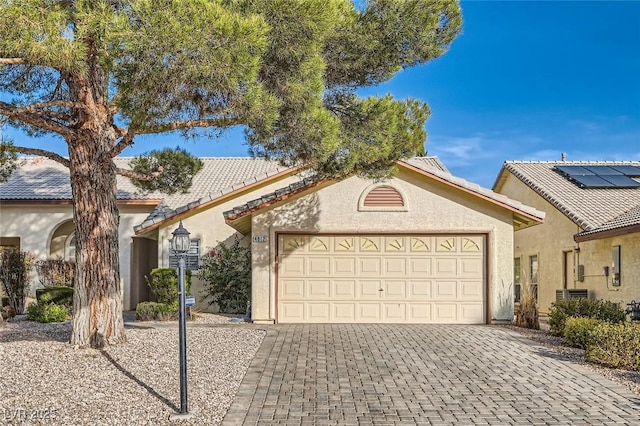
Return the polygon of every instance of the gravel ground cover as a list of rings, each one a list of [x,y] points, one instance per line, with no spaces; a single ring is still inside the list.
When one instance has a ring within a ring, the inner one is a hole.
[[[547,322],[540,322],[541,330],[532,330],[505,324],[505,327],[515,331],[534,341],[575,362],[585,365],[595,372],[613,381],[625,386],[640,397],[640,372],[625,370],[613,369],[587,362],[584,350],[568,346],[561,337],[557,337],[550,334]]]
[[[169,421],[169,416],[178,410],[180,402],[177,323],[138,322],[127,328],[128,344],[102,351],[87,349],[77,350],[67,344],[71,329],[71,323],[45,324],[13,320],[0,329],[0,424],[15,425],[170,425],[215,425],[220,423],[231,403],[253,357],[265,335],[265,331],[234,322],[234,316],[202,314],[188,326],[189,411],[195,414],[193,419],[176,423]],[[542,322],[542,330],[530,330],[512,326],[504,326],[576,362],[584,364],[596,372],[627,387],[640,396],[640,372],[610,369],[585,362],[584,351],[566,346],[561,338],[550,336],[547,325]]]
[[[24,321],[13,321],[0,328],[0,424],[19,425],[43,424],[54,425],[158,425],[176,424],[169,421],[169,416],[180,408],[178,333],[177,324],[136,323],[127,329],[128,344],[101,351],[92,349],[75,349],[68,344],[71,328],[70,322],[54,324],[41,324]],[[217,315],[203,315],[187,328],[189,411],[195,414],[194,418],[177,424],[211,425],[219,424],[229,407],[252,359],[264,337],[265,331],[241,324],[230,324],[230,318]]]

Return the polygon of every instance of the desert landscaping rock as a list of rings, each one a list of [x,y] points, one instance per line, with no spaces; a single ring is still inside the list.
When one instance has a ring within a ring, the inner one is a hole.
[[[203,314],[188,325],[189,411],[196,415],[189,421],[170,422],[168,417],[179,409],[178,331],[176,322],[129,322],[127,328],[128,344],[102,351],[90,349],[75,349],[67,343],[71,328],[71,323],[41,324],[25,321],[23,316],[13,317],[0,332],[0,424],[19,425],[218,425],[229,410],[248,369],[265,336],[265,331],[255,326],[234,323],[235,316]],[[636,395],[640,395],[640,373],[609,369],[585,363],[583,351],[565,346],[561,339],[550,335],[545,331],[528,330],[507,326],[511,329],[561,355],[563,359],[586,365],[594,371],[631,389]],[[272,339],[283,331],[278,326],[271,328]],[[323,360],[308,360],[315,363]]]
[[[71,328],[70,322],[54,324],[40,324],[24,321],[13,321],[6,324],[0,334],[0,424],[121,425],[168,425],[170,415],[179,409],[180,401],[178,340],[178,324],[153,327],[144,323],[136,324],[127,328],[128,344],[104,350],[75,349],[68,344]],[[193,419],[179,424],[210,425],[218,424],[226,412],[251,361],[265,334],[262,330],[250,328],[240,324],[227,327],[189,327],[187,333],[189,411],[196,414]],[[226,324],[230,319],[222,316],[206,315],[198,324]]]

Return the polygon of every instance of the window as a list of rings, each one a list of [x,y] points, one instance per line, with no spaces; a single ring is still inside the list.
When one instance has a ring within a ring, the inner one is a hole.
[[[521,288],[521,259],[521,257],[514,258],[514,302],[520,302]]]
[[[192,270],[198,270],[199,266],[200,250],[200,240],[196,239],[191,239],[191,245],[189,251],[185,254],[185,258],[186,268]],[[171,248],[171,241],[169,241],[169,268],[177,268],[178,266],[179,257]]]
[[[76,255],[75,257],[76,251],[76,244],[75,233],[71,233],[67,238],[65,242],[65,260],[70,261],[70,260],[75,261]]]
[[[20,237],[0,237],[0,250],[5,249],[19,249],[20,247]]]
[[[612,246],[612,286],[620,286],[621,284],[621,246]]]
[[[534,255],[529,257],[529,266],[531,291],[533,295],[535,300],[537,300],[538,294],[538,255]]]

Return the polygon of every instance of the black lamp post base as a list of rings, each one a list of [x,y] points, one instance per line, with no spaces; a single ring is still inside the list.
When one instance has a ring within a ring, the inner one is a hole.
[[[188,413],[174,413],[169,416],[169,420],[172,421],[191,420],[194,416],[195,415],[191,412],[186,412]]]

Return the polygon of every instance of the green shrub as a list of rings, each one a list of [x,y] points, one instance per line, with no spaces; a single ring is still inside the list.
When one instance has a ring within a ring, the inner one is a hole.
[[[205,283],[205,299],[210,299],[209,304],[218,304],[221,313],[246,313],[250,299],[251,289],[251,253],[250,248],[241,246],[238,239],[230,246],[220,243],[217,250],[210,250],[202,259],[202,265],[200,271],[200,277]]]
[[[38,302],[28,306],[27,311],[27,320],[43,323],[61,322],[66,320],[69,314],[69,310],[66,306],[58,305],[52,303]]]
[[[581,298],[579,299],[569,299],[557,301],[552,304],[549,315],[550,333],[556,336],[563,336],[566,320],[570,317],[579,317],[592,318],[607,322],[615,323],[619,323],[626,320],[626,312],[615,303],[603,300]]]
[[[2,283],[6,296],[9,300],[9,305],[14,309],[17,314],[22,314],[24,310],[25,300],[30,288],[29,275],[33,266],[34,258],[33,254],[11,248],[6,249],[0,249],[0,282]]]
[[[575,317],[569,317],[566,321],[564,331],[564,340],[571,346],[582,349],[586,349],[589,339],[591,333],[602,321],[593,318]]]
[[[586,357],[588,361],[598,363],[609,367],[626,369],[636,371],[640,371],[640,326],[624,323],[613,324],[611,323],[602,323],[595,328],[590,335],[589,341],[587,346]]]
[[[41,289],[36,289],[36,298],[38,302],[47,303],[52,303],[65,306],[71,311],[73,307],[73,297],[74,291],[72,287],[63,286],[59,287],[49,287]]]
[[[136,308],[136,319],[142,321],[167,321],[175,318],[176,314],[176,308],[173,306],[165,303],[151,302],[140,302]]]
[[[152,270],[150,277],[145,276],[145,278],[156,298],[159,303],[170,305],[177,311],[178,305],[178,279],[177,270],[173,268],[157,268]],[[192,270],[185,269],[185,286],[186,294],[190,294]]]

